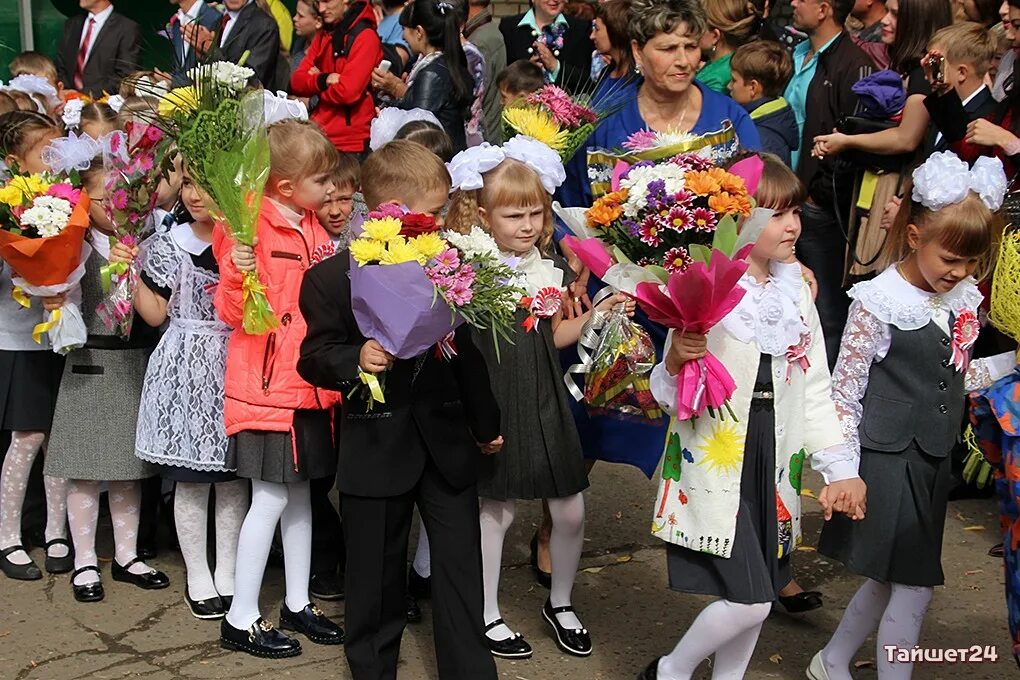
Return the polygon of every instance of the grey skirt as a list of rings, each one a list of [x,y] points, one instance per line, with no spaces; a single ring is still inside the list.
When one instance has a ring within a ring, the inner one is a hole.
[[[28,351],[0,350],[0,429],[11,431],[38,432],[50,432],[58,391],[65,362],[64,357],[49,350]]]
[[[775,433],[774,406],[772,400],[753,400],[748,420],[740,490],[740,499],[733,548],[729,559],[667,543],[667,569],[671,589],[681,592],[718,596],[732,602],[744,604],[775,602],[779,590],[791,580],[789,559],[778,559],[779,539],[776,502]],[[770,390],[770,384],[755,389]],[[769,362],[764,369],[767,377]]]
[[[146,367],[152,349],[96,349],[82,348],[68,355],[62,377],[44,469],[45,474],[52,477],[99,481],[124,481],[148,478],[157,475],[157,468],[134,456],[137,417]]]
[[[841,562],[852,572],[878,581],[917,586],[931,587],[944,584],[941,555],[950,480],[950,457],[936,458],[923,453],[914,443],[902,453],[892,454],[862,449],[859,470],[860,476],[867,485],[868,511],[864,520],[854,521],[837,514],[822,529],[818,548],[820,553]]]
[[[292,483],[335,476],[337,463],[337,449],[333,439],[332,410],[296,410],[291,432],[278,432],[247,430],[237,433],[229,438],[226,464],[227,468],[236,468],[237,477],[277,483]]]

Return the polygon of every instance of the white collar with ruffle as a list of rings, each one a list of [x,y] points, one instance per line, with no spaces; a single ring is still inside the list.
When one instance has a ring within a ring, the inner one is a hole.
[[[745,343],[755,342],[761,352],[774,356],[784,356],[790,347],[796,345],[808,330],[800,311],[801,288],[804,284],[799,263],[786,264],[773,261],[770,265],[770,276],[766,282],[760,283],[746,273],[739,282],[746,292],[736,307],[721,322],[726,330],[738,340]]]
[[[211,243],[204,241],[195,235],[191,227],[191,223],[185,223],[176,225],[170,229],[170,235],[176,245],[189,254],[194,256],[198,256],[205,252],[211,245]]]
[[[542,257],[541,253],[537,247],[533,247],[530,251],[520,256],[517,271],[523,275],[525,288],[530,296],[534,296],[538,291],[544,288],[553,287],[559,289],[563,287],[564,272],[556,266],[554,262],[550,259]]]
[[[961,281],[949,292],[939,295],[919,289],[904,279],[895,264],[874,279],[857,284],[851,288],[848,294],[881,322],[893,326],[903,331],[913,331],[927,326],[939,311],[956,315],[965,309],[975,313],[984,298],[974,279],[969,277]]]

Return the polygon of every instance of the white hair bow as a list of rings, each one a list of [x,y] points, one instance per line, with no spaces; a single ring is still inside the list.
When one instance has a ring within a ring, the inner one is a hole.
[[[467,191],[481,189],[483,185],[483,174],[493,169],[505,160],[506,155],[501,148],[483,142],[481,145],[469,148],[456,154],[450,162],[446,164],[451,177],[452,185],[451,190],[462,190]]]
[[[279,91],[274,94],[267,90],[263,90],[264,100],[264,124],[268,126],[287,119],[308,120],[308,113],[307,108],[303,102],[288,98],[287,92]]]
[[[927,160],[913,172],[913,182],[912,199],[931,210],[937,211],[964,200],[970,191],[974,191],[991,211],[997,211],[1002,205],[1008,183],[1001,161],[991,157],[979,157],[972,168],[951,151],[933,153]]]
[[[71,130],[67,136],[54,139],[42,150],[40,157],[53,173],[58,175],[67,173],[72,170],[83,171],[89,169],[94,159],[102,150],[101,144],[87,133],[78,134]]]
[[[372,122],[370,132],[370,149],[373,151],[377,150],[394,139],[401,128],[408,123],[415,121],[426,121],[443,128],[435,114],[430,111],[418,108],[406,110],[390,107],[382,110]]]
[[[503,150],[507,157],[518,161],[526,165],[538,174],[544,188],[549,194],[553,194],[566,178],[564,166],[559,154],[546,145],[532,138],[521,135],[517,135],[503,144]]]
[[[60,102],[56,88],[47,80],[43,77],[31,74],[23,74],[13,78],[7,85],[7,89],[19,91],[29,94],[38,94],[46,98],[49,105],[54,106]]]

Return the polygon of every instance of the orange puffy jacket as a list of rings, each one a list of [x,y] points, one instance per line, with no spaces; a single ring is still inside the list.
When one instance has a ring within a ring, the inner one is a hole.
[[[339,393],[315,388],[301,378],[296,369],[301,344],[306,332],[306,322],[299,310],[298,301],[303,276],[316,249],[329,243],[329,237],[312,212],[306,211],[301,220],[300,230],[293,227],[268,198],[262,202],[257,229],[258,242],[255,251],[257,273],[280,325],[276,330],[258,336],[245,333],[242,327],[242,275],[233,264],[231,257],[232,242],[218,223],[214,231],[213,247],[220,273],[220,280],[213,302],[220,318],[234,329],[228,342],[225,382],[225,422],[227,435],[232,435],[244,430],[287,432],[292,430],[294,409],[329,409],[340,401]]]

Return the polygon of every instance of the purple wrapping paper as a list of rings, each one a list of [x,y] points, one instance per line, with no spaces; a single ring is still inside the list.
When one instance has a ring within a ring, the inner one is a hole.
[[[413,358],[439,342],[464,321],[459,315],[455,319],[450,307],[441,296],[436,296],[433,305],[434,287],[417,261],[393,265],[368,265],[361,268],[351,257],[350,272],[352,309],[360,331],[366,338],[378,341],[387,352],[400,359]]]

